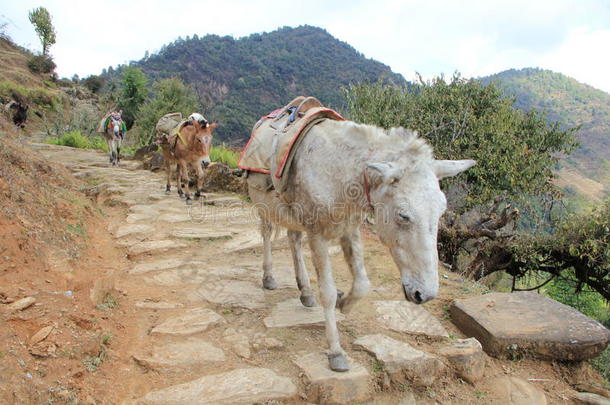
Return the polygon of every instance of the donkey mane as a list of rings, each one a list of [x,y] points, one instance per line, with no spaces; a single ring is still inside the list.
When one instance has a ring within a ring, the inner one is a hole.
[[[340,126],[342,130],[350,133],[350,139],[355,143],[362,146],[366,145],[369,150],[383,152],[386,160],[397,160],[404,157],[408,157],[412,159],[414,163],[429,162],[433,160],[433,153],[432,148],[425,139],[419,137],[417,132],[412,130],[401,127],[394,127],[387,130],[376,126],[364,124],[360,124],[350,121],[332,121],[335,125]]]

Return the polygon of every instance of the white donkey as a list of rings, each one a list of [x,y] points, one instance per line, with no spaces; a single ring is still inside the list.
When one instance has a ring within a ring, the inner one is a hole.
[[[106,139],[110,155],[110,163],[114,166],[119,164],[120,158],[120,151],[123,138],[124,134],[122,128],[122,120],[120,115],[112,113],[109,117],[108,123],[104,130],[103,134]]]
[[[439,186],[439,179],[457,174],[473,166],[475,162],[471,160],[449,161],[433,160],[431,147],[413,132],[402,128],[393,128],[387,131],[377,127],[357,124],[347,121],[326,120],[311,129],[297,150],[288,175],[286,190],[280,195],[264,186],[266,175],[251,172],[247,180],[249,194],[256,206],[261,220],[261,230],[264,241],[263,284],[266,289],[275,289],[277,285],[272,274],[271,246],[272,222],[287,228],[301,301],[306,306],[315,306],[315,301],[301,250],[302,233],[306,231],[318,277],[320,295],[325,316],[326,335],[330,350],[328,356],[331,370],[348,371],[349,365],[340,343],[336,321],[335,306],[346,313],[368,292],[370,284],[364,267],[360,228],[367,213],[374,213],[378,237],[388,248],[401,274],[402,286],[406,299],[417,304],[425,303],[437,295],[439,286],[438,275],[437,229],[439,220],[446,208],[446,199]],[[328,251],[329,241],[336,238],[340,240],[345,259],[353,276],[351,291],[345,295],[337,291],[333,277]]]

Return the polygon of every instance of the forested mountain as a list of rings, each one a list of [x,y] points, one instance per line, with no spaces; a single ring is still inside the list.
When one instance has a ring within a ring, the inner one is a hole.
[[[216,133],[221,140],[237,144],[243,144],[249,136],[251,127],[260,116],[288,102],[297,95],[315,95],[327,106],[341,110],[344,103],[341,88],[355,82],[381,80],[398,84],[406,83],[401,75],[393,73],[389,67],[379,62],[367,58],[346,43],[336,39],[323,29],[309,26],[303,26],[296,28],[285,27],[269,33],[255,34],[238,39],[213,35],[180,39],[162,48],[158,53],[130,65],[141,69],[151,80],[175,76],[179,77],[196,90],[203,105],[203,113],[208,119],[220,121],[221,125]],[[110,69],[103,74],[107,79],[117,80],[122,67],[115,70]]]
[[[505,90],[506,94],[514,96],[516,100],[515,106],[525,111],[534,108],[546,111],[549,121],[559,121],[568,126],[582,125],[578,133],[581,146],[567,159],[567,163],[592,178],[605,184],[608,189],[610,172],[610,94],[581,83],[560,73],[534,68],[526,68],[519,70],[511,69],[480,79],[485,83],[494,82]]]

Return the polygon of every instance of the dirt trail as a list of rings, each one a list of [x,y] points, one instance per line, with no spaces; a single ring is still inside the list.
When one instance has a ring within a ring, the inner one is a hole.
[[[192,403],[194,397],[198,403],[312,403],[316,398],[303,367],[296,364],[324,353],[326,344],[320,308],[306,309],[299,304],[290,253],[284,236],[275,241],[274,262],[279,288],[273,292],[261,289],[261,241],[258,235],[258,220],[248,205],[236,195],[207,194],[206,198],[188,207],[176,194],[165,195],[163,175],[136,169],[136,162],[124,161],[119,168],[109,168],[106,154],[46,145],[33,145],[48,158],[66,164],[75,174],[94,186],[110,220],[109,230],[127,258],[126,265],[116,264],[114,293],[121,312],[122,333],[113,339],[107,364],[97,371],[104,374],[99,390],[107,397],[95,399],[101,403],[136,404]],[[365,375],[364,390],[370,404],[396,404],[412,389],[420,403],[487,403],[481,388],[468,386],[445,373],[440,375],[432,387],[416,388],[407,383],[391,384],[373,357],[352,345],[355,338],[380,332],[432,354],[461,333],[448,321],[447,308],[452,299],[480,293],[479,287],[446,273],[442,278],[442,297],[426,306],[447,331],[448,338],[431,338],[421,334],[402,333],[391,329],[378,318],[375,300],[401,300],[398,273],[385,251],[371,234],[365,231],[365,258],[373,288],[371,293],[340,325],[342,344],[355,366],[360,365]],[[529,378],[557,374],[552,365],[524,361],[509,365],[512,374]],[[333,264],[338,287],[349,291],[350,276],[336,246],[333,250]],[[544,389],[558,396],[568,388],[566,384],[549,379]],[[490,359],[486,377],[506,373],[506,367]],[[315,285],[313,267],[306,249],[308,269]]]

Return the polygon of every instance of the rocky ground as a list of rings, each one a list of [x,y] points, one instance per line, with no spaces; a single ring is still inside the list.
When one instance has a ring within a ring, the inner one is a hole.
[[[538,360],[520,352],[508,360],[487,357],[477,339],[467,339],[449,319],[452,301],[480,295],[485,289],[441,269],[441,298],[423,306],[411,305],[402,299],[398,273],[384,249],[369,230],[364,229],[365,257],[373,288],[370,294],[348,317],[339,316],[342,344],[351,359],[352,369],[347,373],[334,373],[327,369],[326,346],[321,308],[305,308],[300,305],[285,235],[279,235],[274,242],[274,262],[279,288],[271,292],[261,289],[261,246],[256,215],[240,196],[214,193],[188,207],[176,194],[165,195],[163,175],[138,169],[138,162],[124,161],[119,168],[108,167],[106,154],[46,145],[32,145],[50,160],[64,163],[86,186],[83,191],[100,206],[120,257],[104,265],[109,270],[100,275],[89,292],[92,307],[106,309],[106,316],[117,323],[113,337],[101,342],[98,355],[85,363],[83,372],[98,377],[86,398],[65,397],[66,402],[108,404],[223,404],[228,403],[293,404],[365,404],[574,404],[576,383],[592,383],[599,379],[585,363],[567,363],[551,360]],[[349,291],[350,276],[337,246],[332,248],[333,261],[338,287]],[[53,329],[41,330],[28,339],[40,342],[53,338]],[[84,307],[82,319],[85,327],[90,308]],[[313,268],[307,257],[308,268],[315,284]],[[599,340],[607,339],[601,330]]]

